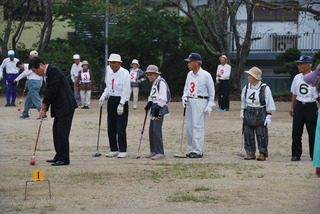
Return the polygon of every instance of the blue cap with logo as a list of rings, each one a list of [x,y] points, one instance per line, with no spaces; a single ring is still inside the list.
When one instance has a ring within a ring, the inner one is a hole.
[[[183,61],[186,61],[188,62],[193,61],[202,61],[202,58],[200,54],[196,53],[192,53],[190,54],[189,54],[188,58]]]
[[[299,60],[297,60],[294,62],[305,63],[312,64],[312,57],[310,56],[303,55],[301,56],[300,56]]]

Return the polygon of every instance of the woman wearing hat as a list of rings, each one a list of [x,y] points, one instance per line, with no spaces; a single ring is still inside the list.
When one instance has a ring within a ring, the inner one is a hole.
[[[130,79],[131,89],[131,93],[133,93],[133,105],[134,111],[137,107],[139,93],[140,83],[145,80],[145,75],[144,75],[142,70],[138,67],[140,67],[139,62],[137,59],[133,59],[131,65],[132,69],[131,67],[129,71],[130,73]]]
[[[81,101],[81,105],[83,109],[89,109],[90,102],[91,98],[91,91],[94,87],[94,80],[93,73],[90,69],[89,71],[89,65],[88,61],[84,60],[82,63],[82,68],[79,72],[78,76],[78,80],[79,84]]]
[[[150,154],[145,157],[155,160],[161,159],[165,158],[164,149],[163,147],[162,128],[164,116],[169,114],[169,110],[167,105],[170,100],[170,93],[169,88],[165,80],[160,76],[161,73],[156,65],[148,65],[146,72],[149,81],[153,83],[151,89],[150,94],[148,98],[148,103],[145,108],[147,112],[151,107],[151,117],[149,129]]]
[[[316,129],[314,145],[313,158],[313,166],[316,167],[315,172],[316,176],[319,177],[320,177],[320,116],[319,111],[320,113],[320,106],[318,109],[318,119]],[[303,80],[308,84],[316,88],[319,94],[320,92],[320,64],[319,64],[314,72],[308,74],[303,77]]]
[[[256,136],[258,145],[259,155],[257,158],[258,161],[265,161],[268,156],[268,130],[271,126],[271,120],[272,114],[276,109],[275,105],[270,88],[266,84],[261,82],[262,71],[258,67],[254,67],[249,70],[244,72],[248,75],[248,84],[243,88],[241,96],[241,108],[240,117],[243,121],[243,135],[245,144],[244,146],[247,156],[243,159],[248,160],[255,160],[256,158],[255,151],[256,153],[255,137]]]

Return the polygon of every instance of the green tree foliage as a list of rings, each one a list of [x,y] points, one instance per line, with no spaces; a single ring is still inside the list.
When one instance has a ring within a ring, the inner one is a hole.
[[[283,67],[273,69],[274,73],[278,74],[279,73],[289,73],[292,79],[298,72],[297,63],[293,61],[298,60],[301,55],[301,51],[296,48],[291,48],[289,49],[288,49],[283,53],[276,55],[276,59],[282,62],[283,63]]]

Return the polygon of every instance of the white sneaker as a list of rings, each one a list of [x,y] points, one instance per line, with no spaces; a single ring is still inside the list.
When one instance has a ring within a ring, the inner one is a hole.
[[[120,153],[116,156],[119,158],[125,158],[129,155],[125,152],[118,152]]]
[[[106,157],[115,157],[120,153],[117,151],[113,151],[115,152],[112,151],[108,153],[107,152]]]

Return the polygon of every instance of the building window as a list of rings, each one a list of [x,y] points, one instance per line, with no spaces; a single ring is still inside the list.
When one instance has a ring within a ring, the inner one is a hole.
[[[281,9],[273,10],[266,7],[264,7],[265,3],[260,1],[255,1],[256,5],[259,5],[254,8],[254,21],[291,21],[295,22],[298,21],[298,11],[294,10],[289,10]],[[287,1],[279,2],[280,1],[274,3],[283,5],[287,7],[293,7],[298,6],[299,2],[293,1]]]

